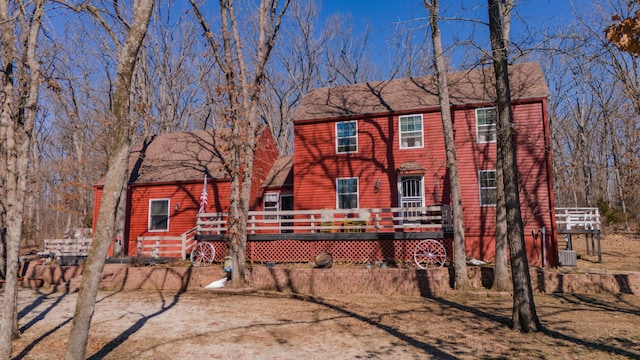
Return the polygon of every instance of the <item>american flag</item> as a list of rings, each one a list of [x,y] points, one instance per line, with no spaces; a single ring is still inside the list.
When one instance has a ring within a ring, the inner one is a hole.
[[[200,197],[200,204],[199,213],[203,213],[206,212],[206,208],[208,204],[207,180],[207,177],[205,174],[204,179],[204,184],[201,196]]]

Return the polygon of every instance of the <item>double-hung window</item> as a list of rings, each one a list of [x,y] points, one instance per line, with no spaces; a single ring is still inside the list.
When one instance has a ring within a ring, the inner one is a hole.
[[[151,199],[149,202],[149,208],[148,231],[168,231],[169,225],[169,199]]]
[[[336,123],[336,153],[352,153],[358,151],[357,130],[357,121],[347,121]]]
[[[497,112],[495,106],[490,108],[484,108],[476,109],[476,125],[477,143],[486,143],[495,142],[497,134],[496,128]]]
[[[337,195],[337,209],[351,209],[358,208],[358,178],[338,178],[336,183]]]
[[[478,174],[479,179],[480,201],[480,206],[493,206],[497,204],[497,183],[496,170],[481,170]]]
[[[421,114],[416,115],[401,116],[399,117],[400,133],[400,148],[403,149],[415,148],[419,148],[423,147],[423,119]]]

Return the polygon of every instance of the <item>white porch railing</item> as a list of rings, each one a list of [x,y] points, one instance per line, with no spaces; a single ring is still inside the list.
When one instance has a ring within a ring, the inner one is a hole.
[[[360,232],[378,233],[383,232],[430,231],[442,231],[451,227],[452,222],[450,206],[443,205],[425,207],[395,208],[352,209],[344,210],[303,210],[281,211],[250,211],[248,215],[247,230],[249,234],[290,233]],[[215,235],[223,235],[227,230],[228,213],[200,213],[197,220],[197,232]]]
[[[63,239],[44,239],[44,247],[43,251],[38,253],[39,256],[52,256],[56,257],[63,256],[87,256],[92,242],[92,238],[82,238],[78,239],[74,238],[67,238]]]
[[[590,230],[595,231],[600,230],[600,217],[598,208],[556,208],[556,223],[559,231],[566,230],[570,231],[573,230]]]
[[[197,227],[195,227],[179,236],[153,236],[137,237],[138,257],[167,258],[180,258],[185,261],[188,252],[189,254],[197,242],[195,238]]]

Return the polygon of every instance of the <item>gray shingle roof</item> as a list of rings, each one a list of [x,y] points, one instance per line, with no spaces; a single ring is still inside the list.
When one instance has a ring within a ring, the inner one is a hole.
[[[294,121],[327,119],[336,117],[401,112],[434,107],[438,107],[438,94],[434,76],[407,78],[318,89],[309,92],[304,98],[294,117]],[[451,105],[459,105],[495,102],[493,67],[462,72],[449,73],[448,77]],[[510,66],[509,71],[511,87],[511,96],[513,100],[520,100],[536,98],[546,98],[550,95],[542,70],[538,63],[524,63]]]
[[[130,183],[141,183],[202,180],[205,174],[214,179],[228,178],[221,161],[215,154],[213,144],[223,142],[225,131],[218,131],[214,134],[210,131],[196,131],[185,133],[171,133],[158,135],[133,147],[130,157]]]
[[[272,187],[293,186],[293,176],[292,172],[293,164],[293,155],[286,155],[278,158],[275,162],[265,180],[263,183],[262,187]]]

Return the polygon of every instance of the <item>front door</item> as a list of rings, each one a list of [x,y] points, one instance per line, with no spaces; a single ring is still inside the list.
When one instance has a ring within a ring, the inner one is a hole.
[[[399,188],[399,203],[401,208],[416,208],[424,206],[424,193],[423,176],[419,175],[413,175],[409,176],[404,176],[400,177],[398,186]],[[421,214],[419,211],[410,211],[408,210],[403,212],[403,217],[407,218],[402,223],[410,223],[419,221]]]

